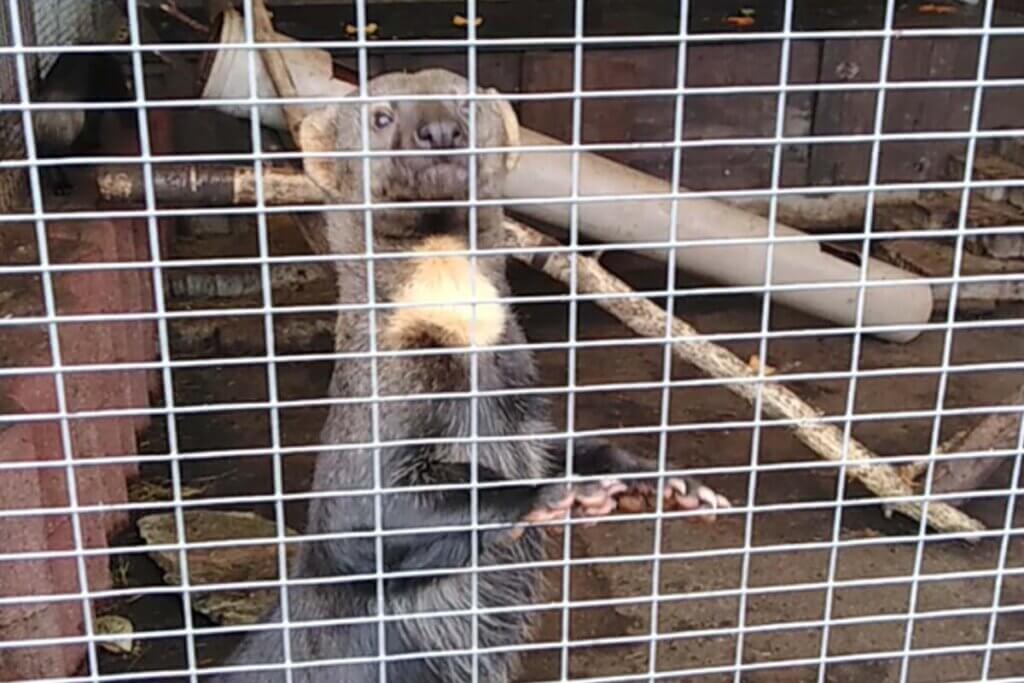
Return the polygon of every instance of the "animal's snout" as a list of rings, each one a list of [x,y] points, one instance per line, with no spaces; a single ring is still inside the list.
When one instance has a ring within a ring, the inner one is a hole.
[[[434,120],[420,123],[416,130],[416,142],[419,147],[426,149],[449,149],[464,146],[464,136],[458,123],[453,120]]]

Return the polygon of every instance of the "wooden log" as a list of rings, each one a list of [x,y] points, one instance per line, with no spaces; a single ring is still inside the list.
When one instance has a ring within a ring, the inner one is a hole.
[[[972,168],[972,180],[987,181],[1009,180],[1016,181],[1024,178],[1024,166],[996,155],[979,155],[974,158]],[[994,185],[974,189],[975,193],[990,202],[1007,202],[1017,207],[1024,207],[1024,187],[1012,185]],[[965,179],[965,157],[961,155],[954,155],[949,158],[948,175],[950,180],[959,181]]]
[[[995,214],[988,224],[1000,226],[1020,225],[1021,219],[1021,210],[1024,206],[1024,187],[1009,185],[998,185],[975,189],[972,199],[972,212],[980,212],[983,204],[995,205],[995,211],[989,209],[988,213]],[[999,233],[971,237],[968,243],[983,254],[998,259],[1024,259],[1024,233]],[[992,181],[1005,180],[1018,181],[1024,177],[1024,167],[998,156],[980,155],[974,159],[972,180]],[[958,181],[965,177],[965,157],[955,154],[949,160],[949,177]],[[968,226],[982,226],[981,222],[968,222]],[[979,196],[984,202],[978,201]]]
[[[875,249],[879,256],[897,266],[930,278],[948,278],[952,276],[956,249],[948,243],[934,239],[904,239],[878,242]],[[976,313],[993,310],[997,302],[1024,302],[1024,281],[1012,279],[996,279],[991,281],[966,281],[959,284],[957,292],[957,311]],[[964,277],[993,276],[1024,273],[1024,261],[991,259],[965,250],[961,256],[960,275]],[[948,306],[951,289],[949,284],[937,283],[933,287],[936,304],[941,310]]]
[[[286,62],[280,50],[276,49],[265,49],[260,51],[263,63],[275,86],[279,97],[286,99],[298,97],[297,90]],[[276,42],[278,39],[272,23],[271,15],[266,6],[264,0],[252,0],[255,40],[259,42]],[[285,104],[282,108],[293,140],[298,140],[298,132],[304,116],[302,108]]]
[[[155,197],[158,204],[181,206],[206,206],[211,207],[256,205],[256,178],[253,168],[247,166],[179,164],[155,166],[152,172]],[[265,204],[273,206],[323,203],[323,193],[300,170],[264,167],[262,175]],[[98,194],[103,201],[118,204],[137,204],[145,202],[145,184],[141,167],[102,167],[97,174]]]
[[[781,195],[777,201],[777,220],[801,230],[811,232],[849,229],[863,231],[867,198],[865,194],[844,193],[826,196]],[[918,191],[877,192],[873,201],[874,207],[910,204],[919,198]],[[764,197],[739,197],[725,200],[729,204],[764,217],[769,216],[770,200]]]
[[[1024,384],[1002,402],[1005,406],[1019,406],[1020,411],[995,413],[988,416],[971,429],[957,433],[939,447],[930,492],[937,493],[967,492],[976,490],[985,483],[1006,460],[1008,456],[958,458],[941,456],[954,456],[958,453],[976,453],[994,450],[1012,450],[1017,447],[1022,411],[1024,411]],[[931,459],[925,459],[902,468],[901,474],[905,480],[912,481],[924,475]],[[969,501],[970,496],[959,499],[950,500],[949,504],[958,507]]]
[[[1010,260],[1024,258],[1024,239],[1021,235],[1007,232],[988,234],[973,233],[975,228],[1002,228],[1020,225],[1024,218],[1024,210],[1007,202],[987,200],[980,192],[974,192],[970,198],[965,221],[968,230],[964,248],[981,256]],[[926,229],[955,229],[960,223],[961,201],[959,192],[930,193],[914,202],[912,207],[904,205],[883,207],[876,224],[879,229],[906,230],[910,231]]]

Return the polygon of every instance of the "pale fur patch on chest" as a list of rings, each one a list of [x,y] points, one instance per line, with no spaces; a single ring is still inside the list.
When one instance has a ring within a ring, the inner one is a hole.
[[[502,337],[508,313],[504,304],[496,302],[500,293],[481,271],[478,263],[475,273],[467,256],[431,256],[431,252],[448,252],[466,250],[465,243],[452,237],[429,237],[415,249],[425,257],[410,257],[411,272],[393,298],[394,303],[413,306],[396,309],[389,317],[384,330],[385,339],[392,345],[405,348],[429,345],[454,346],[488,346],[496,344]]]

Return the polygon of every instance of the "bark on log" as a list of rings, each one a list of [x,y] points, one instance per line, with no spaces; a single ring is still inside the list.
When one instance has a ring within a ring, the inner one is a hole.
[[[154,191],[157,203],[181,207],[194,206],[218,207],[256,205],[255,172],[250,166],[181,164],[154,166],[153,171]],[[301,171],[264,166],[263,173],[264,204],[272,206],[323,203],[323,192]],[[145,183],[141,168],[134,166],[121,168],[101,168],[96,175],[100,199],[111,203],[137,204],[145,201]]]
[[[829,196],[781,195],[777,201],[777,221],[807,232],[824,232],[848,229],[863,230],[867,198],[865,194],[846,193]],[[729,204],[764,217],[769,216],[770,200],[763,197],[746,198],[739,197],[723,200]],[[872,201],[875,207],[910,203],[917,199],[920,194],[916,191],[877,192]]]
[[[157,166],[153,170],[157,200],[178,205],[246,205],[255,203],[254,173],[248,168],[229,165],[170,164]],[[323,201],[322,191],[297,169],[264,167],[264,194],[267,205],[316,204]],[[792,199],[782,197],[780,201],[780,219],[788,213],[804,216],[804,221],[834,227],[844,224],[835,217],[859,212],[859,220],[863,220],[864,201],[860,196],[859,209],[854,201],[842,197],[819,200],[800,197]],[[100,195],[105,201],[133,203],[145,201],[145,191],[142,172],[136,167],[127,167],[123,169],[101,168],[98,177]],[[767,203],[730,202],[756,213],[767,213]],[[811,208],[805,210],[806,202],[815,202]]]

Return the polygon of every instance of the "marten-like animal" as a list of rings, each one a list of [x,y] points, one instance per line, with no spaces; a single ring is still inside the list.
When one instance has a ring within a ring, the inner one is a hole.
[[[95,52],[65,52],[59,56],[43,81],[33,101],[37,103],[76,103],[121,102],[131,100],[132,96],[120,63],[112,54]],[[37,110],[31,113],[38,158],[47,158],[78,156],[95,151],[101,144],[102,121],[106,111],[102,109],[85,109],[79,107],[59,110]],[[51,179],[54,193],[60,195],[67,194],[73,186],[63,166],[48,166],[46,175]],[[112,109],[128,126],[135,112],[130,109]]]
[[[599,440],[574,441],[574,474],[606,476],[598,483],[534,485],[523,480],[565,476],[565,444],[542,438],[553,431],[546,399],[531,393],[493,394],[536,387],[538,370],[530,351],[493,348],[526,343],[526,338],[511,308],[498,300],[509,295],[504,258],[485,254],[502,243],[502,210],[484,205],[477,209],[478,250],[475,272],[466,256],[446,253],[468,249],[466,208],[374,210],[372,223],[373,253],[413,252],[415,257],[374,259],[372,266],[373,301],[406,305],[378,310],[373,328],[367,310],[348,310],[339,314],[336,348],[354,356],[337,361],[330,386],[331,397],[368,400],[332,405],[322,433],[323,444],[378,444],[380,485],[386,489],[420,488],[380,495],[381,558],[377,553],[375,498],[368,492],[377,482],[373,447],[322,451],[317,460],[312,489],[340,495],[314,498],[308,509],[308,534],[355,533],[357,537],[308,542],[301,550],[294,575],[336,580],[288,588],[292,679],[304,683],[371,683],[383,673],[394,683],[446,683],[470,681],[473,663],[471,605],[472,531],[456,530],[415,533],[418,527],[469,527],[471,514],[469,489],[423,490],[425,486],[465,485],[471,481],[471,400],[465,396],[437,398],[437,394],[470,391],[470,353],[454,350],[472,345],[478,348],[476,446],[478,523],[505,526],[477,532],[479,681],[507,683],[517,672],[518,654],[501,650],[528,640],[533,616],[522,609],[540,598],[540,573],[529,565],[545,560],[544,527],[522,523],[564,519],[571,508],[584,515],[605,515],[627,489],[650,488],[656,480],[620,482],[615,475],[652,471],[654,465]],[[445,70],[384,74],[369,82],[370,94],[393,96],[389,102],[369,105],[370,147],[375,150],[419,150],[423,156],[374,157],[370,162],[373,201],[465,199],[468,193],[467,156],[441,155],[468,146],[467,104],[454,101],[401,101],[401,95],[467,93],[467,81]],[[304,123],[335,139],[337,151],[362,149],[360,107],[345,103],[313,114]],[[364,213],[359,210],[324,213],[322,226],[332,251],[351,257],[365,253]],[[705,509],[712,515],[729,502],[692,478],[675,478],[665,486],[666,508]],[[324,189],[337,204],[363,202],[363,160],[356,158],[319,161],[339,183]],[[249,633],[228,666],[282,663],[282,628]],[[362,257],[337,262],[339,303],[353,305],[368,303],[369,263]],[[477,144],[481,148],[509,146],[498,104],[481,100],[477,105]],[[477,198],[500,198],[505,171],[503,155],[482,153],[477,160]],[[215,679],[261,683],[285,680],[281,669],[231,674]],[[418,439],[451,439],[447,444],[385,444]],[[379,565],[384,573],[382,603],[375,577]],[[362,619],[360,623],[324,625],[323,620]],[[420,349],[430,354],[386,355]],[[358,663],[338,663],[342,658],[362,658]],[[371,396],[380,396],[375,417]],[[372,361],[372,347],[384,354]],[[398,658],[374,662],[382,654]]]

